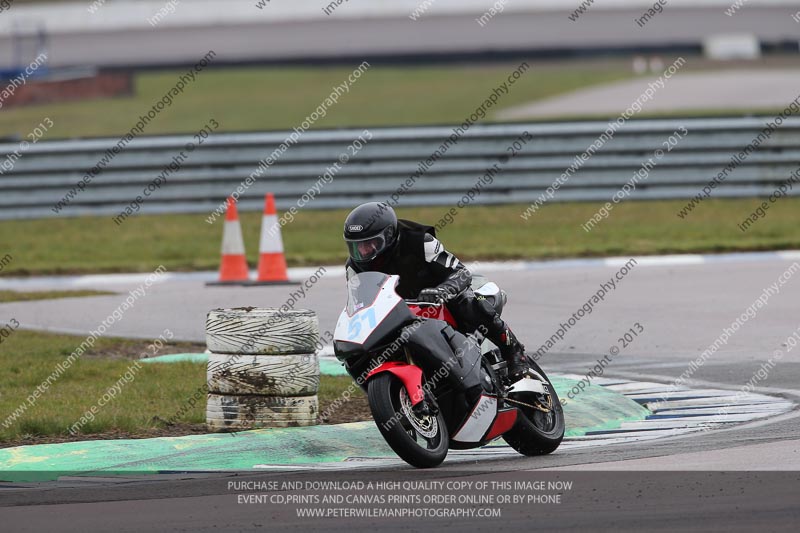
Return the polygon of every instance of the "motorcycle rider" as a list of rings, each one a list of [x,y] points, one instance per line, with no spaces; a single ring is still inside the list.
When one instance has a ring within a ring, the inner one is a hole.
[[[471,290],[472,273],[436,239],[434,227],[407,220],[398,219],[392,207],[385,203],[369,202],[358,206],[347,216],[344,226],[344,238],[350,256],[346,264],[347,279],[359,272],[375,271],[390,275],[399,275],[398,294],[405,299],[433,303],[443,301],[456,320],[461,333],[470,334],[481,328],[493,343],[498,346],[508,366],[509,374],[513,379],[521,377],[528,366],[523,346],[490,303]]]

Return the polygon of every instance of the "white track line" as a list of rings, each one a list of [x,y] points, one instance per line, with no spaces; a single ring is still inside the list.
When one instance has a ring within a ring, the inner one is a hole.
[[[0,280],[0,289],[19,290],[53,287],[62,289],[96,287],[110,285],[139,285],[151,273],[129,273],[127,274],[106,274],[75,276],[4,277]],[[800,260],[800,249],[774,252],[754,252],[719,254],[694,254],[647,256],[634,256],[638,263],[637,267],[650,267],[752,262]],[[530,271],[572,268],[603,267],[611,267],[618,268],[628,262],[632,257],[608,257],[604,258],[570,259],[541,261],[474,262],[467,265],[481,272]],[[217,271],[202,271],[200,272],[168,272],[161,276],[159,283],[170,281],[187,281],[204,282],[217,280]],[[317,272],[318,267],[302,267],[288,269],[289,278],[293,280],[302,280]],[[326,278],[343,277],[345,268],[341,265],[326,266]],[[256,276],[254,270],[250,276]]]
[[[760,394],[749,394],[734,402],[736,394],[729,390],[676,388],[663,383],[631,381],[611,378],[596,378],[593,383],[618,392],[649,408],[653,413],[644,420],[624,423],[617,429],[592,432],[584,436],[565,438],[558,451],[622,444],[626,444],[687,435],[699,432],[722,428],[782,415],[794,409],[795,404],[789,400]],[[315,469],[336,470],[401,466],[406,464],[394,457],[377,458],[353,456],[340,463],[327,463],[319,465],[254,465],[254,469],[297,470],[311,470]],[[470,462],[479,459],[518,457],[518,453],[499,439],[484,448],[469,450],[450,450],[447,462]],[[582,376],[568,374],[559,377],[579,380]]]

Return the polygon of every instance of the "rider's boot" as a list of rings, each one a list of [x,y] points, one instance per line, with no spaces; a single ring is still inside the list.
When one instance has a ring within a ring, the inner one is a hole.
[[[525,353],[525,349],[510,329],[506,327],[499,337],[500,342],[498,346],[504,359],[508,366],[508,376],[513,381],[522,378],[525,372],[529,367]]]
[[[509,378],[514,382],[521,377],[529,367],[525,353],[525,349],[511,330],[499,315],[495,314],[487,325],[487,336],[500,350],[501,354],[507,365]]]
[[[500,349],[501,354],[507,365],[509,377],[514,381],[521,377],[528,368],[528,363],[524,351],[524,347],[493,307],[485,298],[464,295],[459,299],[453,301],[449,308],[459,322],[470,326],[469,330],[477,329]],[[471,295],[473,291],[467,291]]]

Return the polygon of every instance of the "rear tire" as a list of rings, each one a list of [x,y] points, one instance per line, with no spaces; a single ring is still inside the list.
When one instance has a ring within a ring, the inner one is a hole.
[[[551,413],[547,414],[535,409],[511,403],[520,410],[521,415],[513,428],[503,435],[504,440],[519,453],[528,456],[535,456],[548,454],[556,450],[562,441],[564,436],[565,427],[563,409],[556,392],[549,379],[539,366],[529,358],[529,362],[532,369],[547,380],[545,387],[549,392],[552,403]]]
[[[386,441],[396,454],[410,465],[420,468],[430,468],[440,465],[448,454],[449,436],[441,413],[434,417],[429,416],[422,419],[414,417],[414,424],[405,412],[403,406],[409,407],[408,393],[400,380],[391,373],[386,372],[378,375],[368,382],[368,400],[375,423]],[[415,424],[423,429],[430,436],[426,437],[415,428]]]

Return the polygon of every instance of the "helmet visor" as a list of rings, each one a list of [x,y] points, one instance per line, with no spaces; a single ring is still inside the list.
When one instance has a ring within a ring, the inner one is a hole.
[[[374,259],[389,247],[391,243],[388,238],[390,238],[393,232],[393,228],[389,226],[380,235],[362,239],[346,239],[349,255],[354,261],[361,262],[366,262]]]

